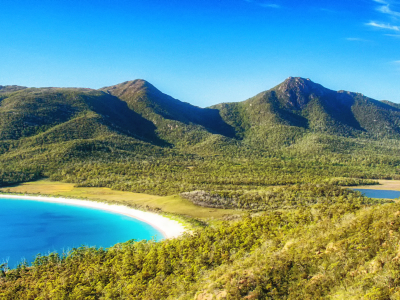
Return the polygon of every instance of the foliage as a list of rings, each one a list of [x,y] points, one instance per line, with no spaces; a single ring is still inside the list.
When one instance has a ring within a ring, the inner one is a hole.
[[[400,142],[396,135],[398,107],[375,101],[356,94],[331,91],[305,80],[292,78],[273,89],[241,103],[224,103],[209,109],[203,109],[175,99],[162,93],[150,84],[141,80],[127,82],[100,90],[47,88],[37,89],[24,89],[17,87],[4,87],[0,104],[0,166],[3,171],[0,175],[0,181],[2,185],[35,179],[41,176],[75,183],[81,186],[106,186],[115,189],[165,195],[198,190],[252,190],[274,185],[317,183],[330,183],[345,185],[364,183],[366,179],[393,179],[400,178],[398,151]],[[348,105],[352,105],[353,109],[361,118],[349,117]],[[381,134],[379,129],[390,125],[392,134]],[[367,130],[357,123],[370,122],[374,127]],[[311,125],[326,119],[325,125]],[[334,112],[339,109],[343,112],[342,118]],[[372,122],[367,118],[372,114],[377,122]]]
[[[212,191],[208,192],[204,191],[197,191],[182,193],[181,196],[191,201],[195,204],[201,206],[226,209],[230,208],[243,209],[254,211],[263,211],[281,209],[292,209],[308,207],[318,204],[332,205],[337,198],[349,198],[354,197],[352,191],[332,185],[319,185],[303,184],[301,185],[293,185],[285,187],[281,187],[266,189],[249,191],[239,190],[232,190]]]
[[[306,79],[290,78],[283,83],[244,102],[220,104],[204,109],[182,102],[164,94],[145,81],[139,80],[97,90],[79,89],[0,87],[0,187],[44,177],[88,187],[108,187],[118,190],[164,195],[184,194],[191,202],[209,207],[244,209],[251,211],[246,218],[213,224],[177,239],[160,242],[131,241],[108,249],[80,248],[64,254],[39,255],[32,266],[22,265],[11,271],[3,264],[0,269],[0,299],[209,299],[213,297],[221,299],[337,299],[354,298],[386,299],[400,297],[399,266],[400,204],[372,200],[338,186],[376,184],[375,179],[400,179],[400,108],[393,103],[376,101],[359,94],[331,91]]]
[[[0,294],[3,299],[63,298],[80,299],[88,298],[99,299],[114,299],[118,298],[141,299],[191,298],[199,291],[210,289],[208,281],[212,282],[212,290],[225,290],[232,299],[257,294],[258,299],[268,297],[283,299],[288,298],[326,295],[331,291],[339,291],[344,280],[352,280],[350,273],[368,265],[373,260],[385,255],[390,259],[397,254],[398,230],[400,222],[394,221],[398,216],[393,215],[400,207],[396,204],[368,208],[376,202],[349,192],[346,196],[334,196],[331,204],[319,203],[307,208],[284,212],[270,212],[255,216],[247,216],[239,221],[224,222],[216,226],[203,228],[179,238],[160,242],[129,242],[117,245],[107,250],[81,247],[63,255],[51,254],[47,256],[38,255],[31,268],[22,263],[17,269],[6,271],[0,281]],[[341,266],[345,263],[343,255],[353,259],[344,270]],[[386,254],[378,248],[385,242],[390,244],[385,248]],[[326,270],[324,277],[320,278],[321,267]],[[321,193],[330,192],[322,188]],[[316,283],[317,278],[324,280]],[[391,293],[389,288],[384,293]]]

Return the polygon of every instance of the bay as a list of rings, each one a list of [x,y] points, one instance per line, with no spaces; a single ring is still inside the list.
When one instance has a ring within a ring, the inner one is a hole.
[[[38,253],[44,255],[53,252],[63,253],[73,248],[82,246],[109,247],[121,242],[125,242],[131,239],[140,240],[148,240],[153,238],[158,241],[163,238],[162,233],[148,224],[133,218],[123,215],[102,210],[85,207],[64,204],[25,200],[5,199],[0,199],[0,264],[7,262],[9,267],[13,268],[25,258],[30,264]]]

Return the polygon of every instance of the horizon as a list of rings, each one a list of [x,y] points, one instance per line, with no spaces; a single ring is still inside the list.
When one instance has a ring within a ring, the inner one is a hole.
[[[398,52],[400,37],[400,6],[397,2],[384,0],[361,0],[348,2],[276,0],[272,1],[256,0],[210,1],[193,0],[188,2],[152,0],[144,2],[120,0],[82,1],[77,2],[43,0],[39,3],[31,3],[26,0],[16,1],[4,0],[0,14],[0,25],[4,31],[0,54],[3,58],[3,65],[0,71],[0,85],[17,85],[33,87],[81,87],[97,89],[142,77],[163,92],[177,99],[202,107],[224,102],[240,102],[277,85],[289,77],[307,78],[331,90],[343,90],[360,93],[374,99],[400,103],[400,56]]]

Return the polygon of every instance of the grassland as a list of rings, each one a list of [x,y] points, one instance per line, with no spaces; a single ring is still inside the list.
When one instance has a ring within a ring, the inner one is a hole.
[[[366,189],[383,190],[387,190],[400,191],[400,180],[378,180],[379,184],[380,185],[373,185],[357,186],[357,189]]]
[[[196,206],[191,202],[182,198],[178,195],[166,196],[160,196],[120,191],[116,191],[109,188],[87,187],[76,187],[71,183],[58,182],[47,180],[37,180],[39,181],[28,182],[8,187],[0,188],[1,192],[32,194],[38,194],[58,197],[59,196],[71,198],[84,199],[120,204],[133,207],[142,207],[143,209],[160,210],[166,213],[186,216],[204,221],[210,221],[223,218],[227,216],[242,214],[242,211],[221,209],[213,209]]]

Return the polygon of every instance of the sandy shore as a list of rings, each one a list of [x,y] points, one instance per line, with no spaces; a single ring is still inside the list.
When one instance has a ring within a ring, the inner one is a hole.
[[[362,189],[368,189],[381,190],[385,190],[400,191],[400,180],[378,180],[379,184],[380,185],[375,185],[357,186],[351,188]]]
[[[120,205],[109,204],[102,202],[88,201],[84,200],[61,198],[45,197],[39,196],[7,195],[0,195],[0,198],[15,199],[39,201],[46,202],[59,203],[77,206],[80,206],[108,211],[125,215],[142,221],[152,226],[162,233],[165,238],[174,238],[180,236],[185,232],[185,228],[178,222],[155,213],[142,211]]]

